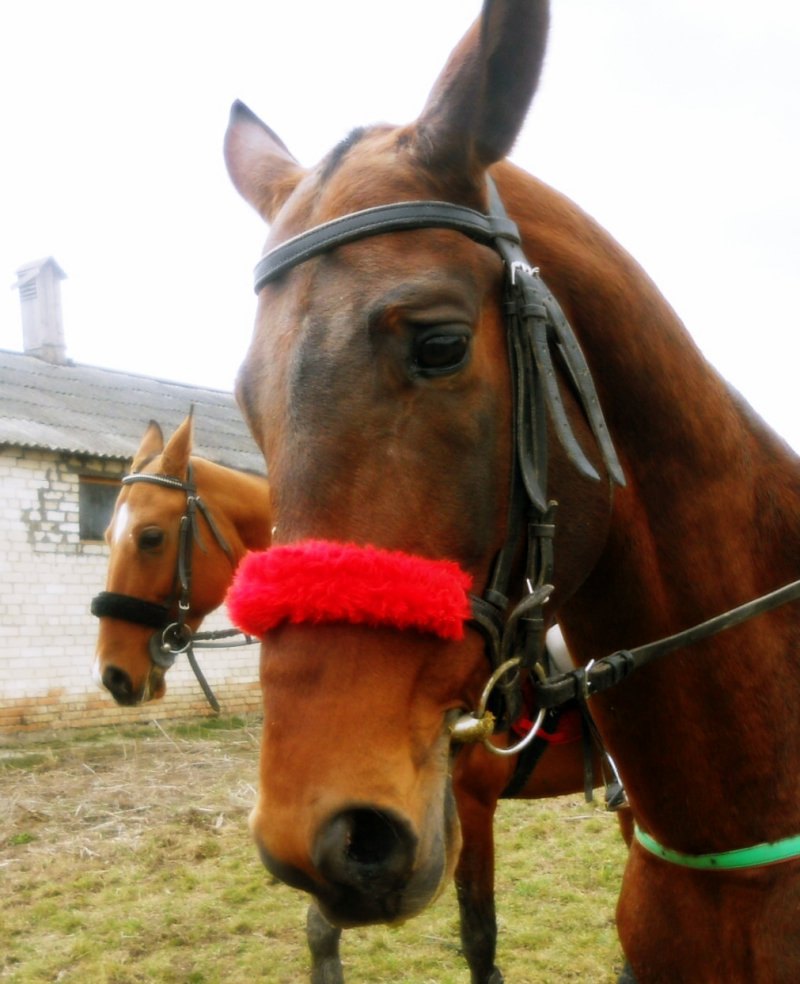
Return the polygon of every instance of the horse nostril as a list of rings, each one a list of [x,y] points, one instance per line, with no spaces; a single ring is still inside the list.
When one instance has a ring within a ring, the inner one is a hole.
[[[332,818],[318,836],[312,858],[320,873],[328,880],[340,886],[380,894],[400,888],[409,878],[413,868],[417,839],[406,821],[390,812],[364,808],[343,811]]]
[[[130,705],[136,702],[132,680],[126,671],[112,665],[105,668],[102,674],[102,683],[118,703],[125,705]]]
[[[404,853],[397,850],[402,840],[396,823],[385,814],[363,810],[353,812],[346,851],[346,855],[355,863],[366,866],[382,864],[389,861],[396,861],[398,854]]]

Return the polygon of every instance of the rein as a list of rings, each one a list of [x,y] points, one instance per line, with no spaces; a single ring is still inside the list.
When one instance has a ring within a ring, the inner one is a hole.
[[[185,653],[197,680],[210,706],[219,713],[220,706],[194,655],[194,648],[219,648],[250,644],[254,640],[235,629],[200,633],[193,633],[187,622],[190,607],[193,550],[195,542],[205,554],[207,550],[198,526],[197,513],[201,514],[216,541],[234,568],[236,564],[232,550],[217,526],[209,509],[197,493],[190,463],[185,481],[173,476],[138,473],[129,474],[122,479],[123,486],[138,483],[151,484],[184,492],[186,496],[186,509],[180,521],[177,559],[176,580],[179,590],[177,597],[177,618],[173,617],[171,607],[128,595],[107,591],[101,592],[91,600],[91,613],[98,617],[106,616],[156,629],[148,644],[150,659],[164,670],[170,669],[178,655]],[[226,643],[203,640],[217,640],[242,635],[242,641]]]
[[[636,670],[645,666],[662,656],[685,646],[691,645],[800,598],[800,580],[796,580],[774,591],[673,635],[629,650],[620,650],[575,670],[534,684],[537,702],[540,707],[549,708],[556,707],[576,698],[585,700],[618,684]]]

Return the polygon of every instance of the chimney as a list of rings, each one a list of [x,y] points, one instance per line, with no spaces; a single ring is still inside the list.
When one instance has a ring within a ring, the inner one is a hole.
[[[27,264],[17,271],[17,282],[13,285],[19,290],[22,316],[24,353],[55,364],[67,363],[62,317],[60,283],[67,276],[51,256]]]

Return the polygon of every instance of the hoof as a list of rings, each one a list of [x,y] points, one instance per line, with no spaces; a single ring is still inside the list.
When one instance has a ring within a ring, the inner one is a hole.
[[[311,975],[311,984],[344,984],[344,978],[341,964],[338,959],[334,960],[327,960],[313,967]]]
[[[501,972],[497,967],[493,967],[487,976],[477,975],[473,972],[471,975],[472,984],[505,984],[505,980]]]
[[[309,906],[307,917],[307,940],[312,959],[311,984],[344,984],[344,976],[339,954],[339,942],[342,931],[328,924],[313,901]]]

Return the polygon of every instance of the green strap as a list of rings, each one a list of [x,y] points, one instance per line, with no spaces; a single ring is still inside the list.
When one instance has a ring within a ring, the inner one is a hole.
[[[661,845],[636,825],[635,830],[636,839],[646,850],[668,862],[685,867],[706,870],[722,870],[741,869],[778,863],[800,857],[800,834],[770,843],[763,843],[744,848],[722,852],[693,855],[676,851]]]

